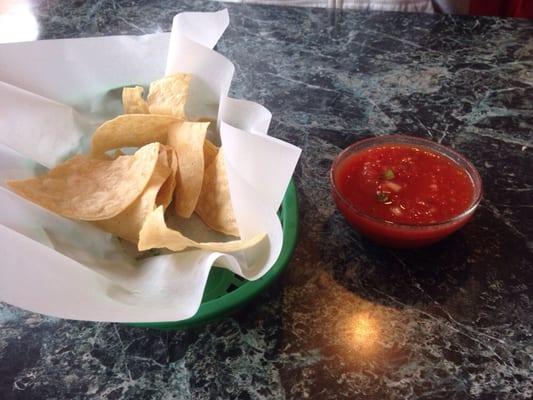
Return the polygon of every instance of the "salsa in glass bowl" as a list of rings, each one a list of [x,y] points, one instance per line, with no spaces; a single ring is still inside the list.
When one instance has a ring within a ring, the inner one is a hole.
[[[466,158],[449,148],[428,140],[402,135],[388,135],[358,141],[339,154],[333,164],[330,175],[333,197],[337,206],[348,222],[366,236],[378,243],[386,246],[400,248],[412,248],[432,244],[464,226],[472,216],[481,199],[482,193],[481,179],[476,169]]]

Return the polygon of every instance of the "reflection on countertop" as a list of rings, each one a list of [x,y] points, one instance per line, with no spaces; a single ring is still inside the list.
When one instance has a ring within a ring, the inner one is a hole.
[[[0,43],[8,43],[37,40],[39,34],[38,23],[36,18],[33,13],[32,1],[27,0],[9,0],[0,2]]]

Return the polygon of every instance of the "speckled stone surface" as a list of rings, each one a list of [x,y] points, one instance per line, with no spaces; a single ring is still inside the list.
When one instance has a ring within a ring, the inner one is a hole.
[[[302,147],[303,154],[295,176],[301,208],[300,240],[294,256],[282,280],[231,319],[185,332],[162,332],[113,324],[72,322],[35,315],[7,305],[0,305],[0,399],[359,399],[529,399],[533,397],[533,75],[533,25],[530,21],[385,13],[333,12],[323,9],[228,5],[232,23],[217,48],[237,64],[232,93],[265,104],[274,114],[270,133]],[[328,171],[335,154],[358,138],[404,131],[447,144],[465,154],[478,168],[485,184],[485,197],[473,220],[462,231],[431,247],[414,251],[397,251],[378,247],[351,230],[334,206],[329,194]],[[46,1],[39,2],[34,8],[42,39],[168,31],[173,14],[186,10],[217,10],[221,3],[188,1]]]

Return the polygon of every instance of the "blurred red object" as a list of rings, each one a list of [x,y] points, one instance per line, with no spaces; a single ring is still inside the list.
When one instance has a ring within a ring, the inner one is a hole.
[[[484,15],[525,18],[533,18],[533,0],[471,0],[469,14],[472,15]]]

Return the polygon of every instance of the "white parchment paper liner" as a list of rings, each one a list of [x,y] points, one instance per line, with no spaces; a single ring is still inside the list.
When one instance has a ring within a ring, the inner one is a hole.
[[[70,319],[123,322],[148,322],[181,320],[193,316],[199,307],[209,271],[215,263],[251,280],[257,279],[266,273],[280,254],[283,236],[281,225],[276,214],[300,154],[299,148],[266,135],[272,114],[257,103],[227,97],[234,71],[233,63],[212,49],[229,24],[228,12],[224,10],[216,13],[182,13],[174,17],[171,34],[55,40],[0,45],[0,226],[0,300],[34,312]],[[243,239],[264,231],[269,236],[255,248],[229,254],[195,250],[147,258],[137,261],[126,255],[117,239],[88,223],[62,218],[20,198],[5,187],[4,180],[32,176],[52,167],[72,154],[87,150],[91,134],[100,123],[121,113],[120,95],[122,86],[147,83],[174,72],[188,72],[194,74],[187,110],[190,117],[207,117],[217,120],[219,139],[225,149],[229,183],[237,221]]]

